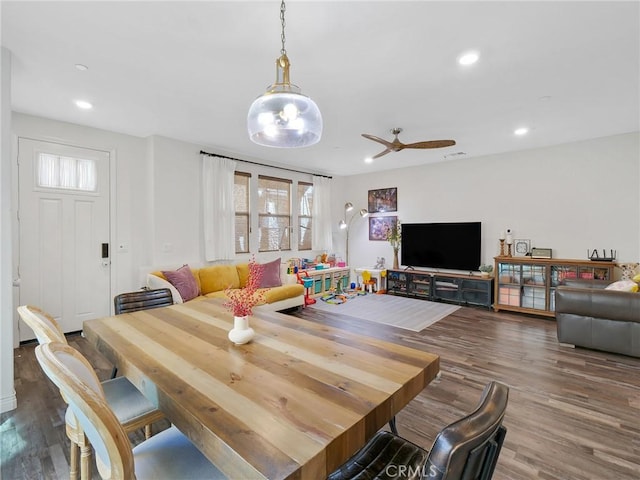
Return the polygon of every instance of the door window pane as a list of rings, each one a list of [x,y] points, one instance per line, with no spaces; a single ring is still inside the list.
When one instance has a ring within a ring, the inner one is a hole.
[[[95,160],[61,156],[39,152],[36,170],[36,182],[38,187],[43,188],[61,189],[88,192],[96,192],[97,188],[97,168]]]

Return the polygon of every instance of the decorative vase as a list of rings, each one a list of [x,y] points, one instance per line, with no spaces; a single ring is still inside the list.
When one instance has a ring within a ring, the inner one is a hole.
[[[399,267],[398,254],[398,250],[396,249],[394,249],[393,260],[393,269],[398,269]]]
[[[234,344],[239,345],[248,343],[254,337],[255,333],[253,329],[249,327],[248,316],[234,316],[234,328],[228,332],[228,337]]]

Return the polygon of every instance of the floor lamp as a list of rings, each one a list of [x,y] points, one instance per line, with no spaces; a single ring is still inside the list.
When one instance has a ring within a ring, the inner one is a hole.
[[[352,202],[346,202],[344,208],[344,219],[339,221],[339,225],[340,229],[346,229],[346,262],[347,266],[350,266],[349,259],[349,232],[351,225],[355,218],[363,217],[361,218],[368,217],[368,211],[364,208],[359,211],[359,216],[355,214],[355,212],[352,213],[347,221],[348,213],[353,211],[354,208]]]

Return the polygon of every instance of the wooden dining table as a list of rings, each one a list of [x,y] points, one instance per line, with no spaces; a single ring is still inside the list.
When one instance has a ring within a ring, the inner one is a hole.
[[[250,343],[241,346],[231,343],[226,335],[233,325],[233,317],[216,298],[84,321],[84,336],[125,375],[229,478],[255,479],[324,478],[342,464],[435,378],[439,371],[439,356],[430,353],[340,328],[280,313],[255,310],[249,321],[256,334]]]

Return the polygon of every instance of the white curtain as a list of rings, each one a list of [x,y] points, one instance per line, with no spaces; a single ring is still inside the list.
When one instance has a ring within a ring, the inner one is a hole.
[[[236,161],[220,157],[208,155],[202,155],[203,171],[202,169],[203,189],[204,237],[205,257],[206,261],[230,260],[235,258],[235,221],[234,198],[234,175],[236,167]]]
[[[332,248],[332,228],[331,205],[331,179],[326,177],[313,176],[313,208],[312,249],[330,252]]]

